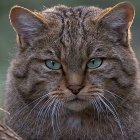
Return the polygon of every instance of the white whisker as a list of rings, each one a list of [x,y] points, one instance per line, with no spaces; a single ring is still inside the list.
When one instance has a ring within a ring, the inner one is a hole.
[[[107,100],[109,99],[107,99],[102,95],[100,95],[98,96],[101,101],[105,106],[111,113],[115,119],[115,120],[118,125],[120,129],[122,134],[122,138],[125,138],[123,137],[124,135],[121,124],[118,114],[116,110],[112,104],[111,105],[110,101]],[[105,102],[104,100],[105,98]],[[103,100],[103,98],[104,98],[104,99]],[[106,104],[106,102],[107,102],[107,103]]]
[[[36,134],[38,138],[38,134],[39,134],[39,129],[42,129],[38,127],[39,125],[43,121],[43,118],[45,118],[45,113],[43,113],[43,111],[45,108],[48,108],[50,104],[49,104],[49,102],[51,103],[51,101],[53,101],[54,98],[54,96],[50,97],[42,106],[38,114],[37,114],[36,121],[34,126],[36,130]],[[42,114],[44,114],[42,115]],[[49,104],[49,105],[48,105]]]
[[[104,91],[110,94],[114,97],[116,98],[116,97],[122,100],[124,99],[120,96],[110,91],[104,89]]]

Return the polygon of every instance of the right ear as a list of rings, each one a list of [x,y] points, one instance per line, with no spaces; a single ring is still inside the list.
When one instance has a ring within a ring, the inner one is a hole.
[[[13,8],[12,6],[10,13],[9,18],[10,16],[10,21],[14,29],[19,36],[20,37],[26,42],[26,43],[31,44],[30,42],[36,37],[37,37],[38,34],[40,30],[44,27],[45,27],[45,23],[44,25],[43,20],[41,20],[41,16],[40,16],[29,10],[25,8],[18,6],[14,6]]]

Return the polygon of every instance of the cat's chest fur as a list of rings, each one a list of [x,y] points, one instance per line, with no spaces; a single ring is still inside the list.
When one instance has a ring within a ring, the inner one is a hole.
[[[87,7],[81,6],[77,7],[57,6],[45,10],[40,12],[34,12],[22,7],[18,6],[13,7],[10,13],[10,20],[13,27],[17,34],[18,49],[15,57],[12,61],[8,70],[6,86],[6,108],[10,115],[5,115],[5,123],[21,136],[25,140],[139,140],[140,136],[140,91],[139,68],[137,59],[131,47],[131,39],[130,28],[135,14],[133,6],[125,1],[110,8],[102,9],[95,7]]]

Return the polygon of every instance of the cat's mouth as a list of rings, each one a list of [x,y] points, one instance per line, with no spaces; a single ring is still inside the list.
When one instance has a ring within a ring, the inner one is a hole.
[[[64,106],[68,109],[75,111],[80,111],[88,107],[89,105],[88,101],[80,98],[81,97],[76,96],[76,97],[71,99],[66,102]]]
[[[84,101],[84,100],[76,96],[76,97],[72,99],[69,101],[67,102],[79,102]]]

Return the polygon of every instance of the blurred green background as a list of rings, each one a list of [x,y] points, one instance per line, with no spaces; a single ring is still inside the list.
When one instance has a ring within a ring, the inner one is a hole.
[[[4,87],[6,76],[7,70],[10,60],[14,55],[16,48],[16,43],[15,38],[16,36],[11,26],[10,25],[8,16],[10,8],[14,5],[19,5],[28,8],[32,10],[41,10],[45,7],[50,7],[55,5],[62,4],[69,6],[73,6],[82,5],[90,6],[92,5],[103,8],[114,5],[117,3],[122,2],[122,0],[0,0],[0,107],[3,107],[4,93]],[[130,2],[135,6],[136,10],[136,16],[132,27],[133,43],[133,47],[136,53],[138,58],[140,58],[140,46],[139,48],[140,40],[140,28],[139,30],[140,24],[140,0],[127,0]],[[0,111],[0,114],[2,114],[2,111]]]

